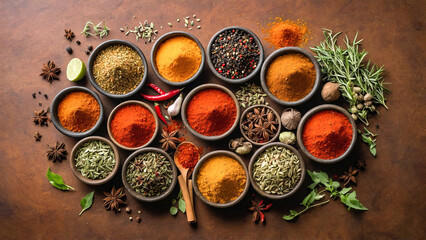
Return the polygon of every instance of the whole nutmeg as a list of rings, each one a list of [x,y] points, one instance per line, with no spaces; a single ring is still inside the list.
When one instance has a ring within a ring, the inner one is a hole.
[[[332,102],[338,99],[340,96],[339,86],[341,86],[337,83],[327,82],[323,87],[321,94],[322,98],[327,102]]]
[[[281,116],[281,120],[282,124],[285,128],[289,130],[293,130],[296,129],[301,119],[301,113],[298,111],[292,108],[289,108],[284,110]]]

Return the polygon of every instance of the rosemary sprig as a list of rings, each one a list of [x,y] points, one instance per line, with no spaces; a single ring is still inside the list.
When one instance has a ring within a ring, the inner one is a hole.
[[[344,98],[350,105],[350,111],[353,115],[355,119],[360,119],[365,125],[369,125],[367,118],[368,112],[378,112],[373,103],[382,105],[387,109],[385,101],[384,92],[390,91],[384,87],[383,76],[384,68],[375,66],[369,62],[365,63],[365,58],[368,53],[365,49],[360,52],[360,46],[362,43],[363,39],[358,40],[358,32],[351,44],[346,35],[344,42],[347,48],[345,49],[337,45],[337,40],[338,36],[341,32],[334,34],[331,30],[323,29],[325,40],[318,46],[311,48],[317,55],[316,58],[320,64],[323,77],[323,81],[328,81],[340,84],[340,90]],[[372,97],[371,101],[366,99],[362,105],[363,97],[368,95]]]

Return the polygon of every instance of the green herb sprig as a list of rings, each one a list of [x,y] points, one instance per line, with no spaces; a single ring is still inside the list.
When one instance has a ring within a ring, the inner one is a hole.
[[[103,37],[108,35],[110,30],[105,24],[105,22],[102,27],[102,21],[95,25],[89,20],[85,25],[83,31],[80,33],[83,34],[87,37],[90,35],[93,36],[98,36],[102,39]],[[92,28],[95,33],[91,33],[91,30]]]
[[[367,117],[368,112],[378,112],[373,103],[382,105],[387,109],[385,102],[384,92],[390,91],[384,87],[383,76],[384,68],[375,66],[369,62],[365,63],[365,58],[368,53],[365,49],[360,52],[360,47],[363,39],[357,40],[358,32],[351,44],[346,35],[344,42],[347,48],[345,49],[337,45],[337,41],[338,35],[342,33],[333,34],[332,30],[323,29],[325,40],[318,46],[311,48],[317,55],[316,58],[320,65],[323,76],[323,80],[340,84],[340,90],[344,98],[351,106],[350,111],[353,115],[354,119],[358,119],[368,126],[369,124]],[[360,103],[365,100],[364,104]]]
[[[374,134],[368,130],[368,129],[364,127],[364,133],[361,133],[362,141],[368,145],[371,153],[375,158],[376,156],[377,151],[376,148],[376,141],[375,136],[376,138],[377,134]]]
[[[71,190],[75,190],[74,188],[68,185],[66,185],[61,176],[53,173],[53,172],[50,171],[50,169],[49,167],[46,175],[51,185],[61,190],[66,191]]]
[[[322,199],[326,195],[320,193],[326,192],[330,192],[330,198],[336,199],[340,198],[341,202],[347,206],[349,211],[352,208],[358,210],[369,210],[365,207],[364,207],[356,197],[356,191],[350,192],[352,189],[351,187],[347,188],[343,188],[339,191],[340,186],[339,182],[334,181],[328,177],[327,173],[323,172],[312,172],[308,170],[307,171],[312,180],[314,182],[307,187],[313,190],[304,198],[304,199],[300,205],[305,206],[305,208],[299,212],[290,209],[290,215],[284,215],[283,219],[288,221],[292,220],[309,209],[326,204],[330,201],[330,199],[314,204],[314,202]],[[326,188],[318,192],[317,188],[322,185]]]
[[[80,204],[82,208],[81,212],[80,212],[79,216],[81,216],[83,212],[90,208],[92,206],[94,195],[94,191],[93,191],[89,193],[83,198],[82,199],[80,203]]]
[[[172,199],[171,202],[170,212],[173,216],[177,214],[179,210],[183,213],[187,212],[186,211],[186,205],[184,200],[183,199],[182,191],[179,191],[178,195],[177,195],[176,199]],[[177,202],[178,206],[178,207],[175,206]]]

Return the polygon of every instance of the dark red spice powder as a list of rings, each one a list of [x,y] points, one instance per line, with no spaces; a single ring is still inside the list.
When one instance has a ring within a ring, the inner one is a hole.
[[[198,148],[194,145],[190,143],[184,143],[179,146],[179,147],[176,152],[176,157],[178,161],[183,167],[187,169],[191,169],[194,168],[197,163],[199,159],[199,152]]]

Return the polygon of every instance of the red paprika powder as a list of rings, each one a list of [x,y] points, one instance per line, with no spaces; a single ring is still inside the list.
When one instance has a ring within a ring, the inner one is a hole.
[[[124,106],[117,110],[112,119],[110,124],[110,128],[113,138],[119,143],[124,146],[132,148],[138,147],[143,145],[147,143],[152,137],[154,133],[156,126],[154,117],[150,111],[144,107],[138,104],[130,104]]]
[[[235,121],[237,116],[237,107],[233,99],[226,93],[218,89],[208,89],[199,92],[190,101],[186,110],[187,120],[190,126],[197,132],[203,135],[210,136],[217,136],[226,132],[231,128]]]
[[[353,132],[351,123],[345,115],[339,112],[332,110],[325,110],[315,114],[310,118],[306,122],[303,129],[303,142],[309,153],[318,158],[323,159],[333,159],[343,154],[350,146]]]
[[[199,159],[199,150],[194,144],[186,142],[188,143],[182,143],[178,148],[176,151],[176,158],[181,165],[182,166],[187,169],[191,169],[194,168],[197,163]]]

